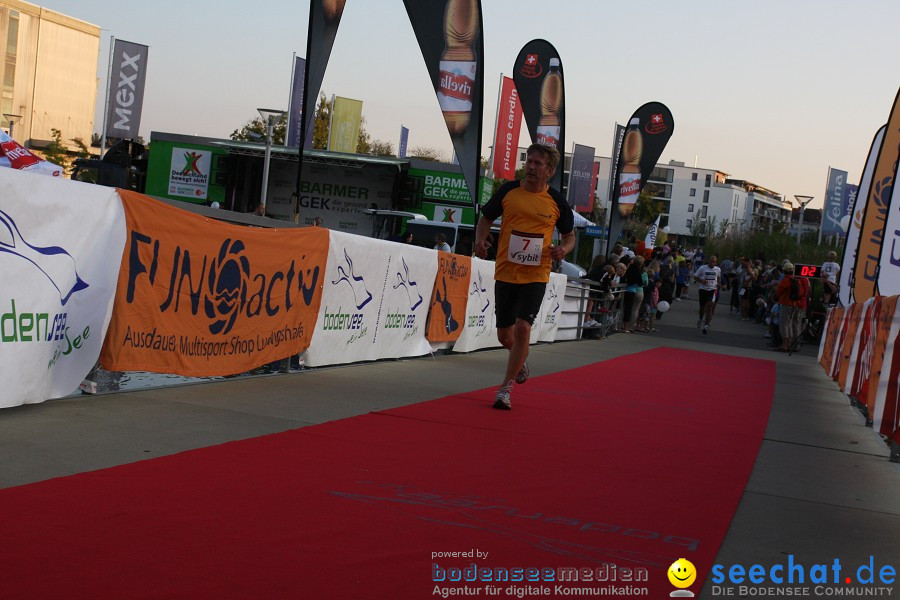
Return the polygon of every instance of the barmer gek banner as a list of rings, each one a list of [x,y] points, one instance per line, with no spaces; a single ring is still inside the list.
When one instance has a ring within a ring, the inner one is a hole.
[[[484,50],[482,14],[480,0],[436,0],[429,2],[414,0],[404,0],[404,4],[418,42],[464,178],[474,207],[478,211],[480,160],[482,128]]]
[[[138,138],[146,79],[148,46],[117,39],[115,41],[109,80],[106,136],[124,139],[134,139]]]
[[[617,178],[612,190],[610,230],[610,241],[615,242],[621,234],[625,224],[632,213],[641,191],[649,178],[674,130],[674,121],[671,113],[666,106],[658,102],[648,102],[635,111],[629,120],[618,155],[616,168]]]
[[[559,54],[553,45],[542,39],[536,39],[527,43],[520,51],[515,63],[513,74],[527,128],[533,142],[555,147],[560,152],[561,162],[548,184],[561,192],[563,179],[565,149],[565,99],[563,69]]]

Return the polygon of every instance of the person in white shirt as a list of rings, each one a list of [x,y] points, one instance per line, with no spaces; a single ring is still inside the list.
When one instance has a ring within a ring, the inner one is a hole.
[[[821,268],[821,275],[824,284],[823,297],[823,303],[827,305],[831,304],[833,299],[836,295],[838,284],[838,276],[840,272],[840,266],[836,261],[836,253],[833,251],[829,251],[826,256],[826,261]]]
[[[698,328],[702,327],[702,333],[707,335],[718,298],[719,290],[721,283],[721,271],[717,264],[717,259],[716,255],[711,255],[707,264],[700,266],[694,274],[694,280],[698,282],[699,310]]]

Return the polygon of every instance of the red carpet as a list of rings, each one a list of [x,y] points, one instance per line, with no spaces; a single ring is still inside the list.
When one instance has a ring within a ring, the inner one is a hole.
[[[662,348],[534,379],[514,390],[512,413],[490,409],[493,390],[482,390],[389,411],[0,491],[0,574],[0,598],[284,598],[395,599],[432,598],[435,586],[463,588],[487,597],[490,586],[505,588],[546,587],[541,597],[565,597],[556,587],[645,587],[652,598],[669,597],[668,566],[680,556],[692,561],[700,574],[691,591],[700,592],[753,466],[774,393],[774,363]],[[491,569],[589,567],[593,572],[604,563],[616,564],[619,582],[434,583],[432,566],[463,569],[473,562]],[[623,568],[647,567],[648,582],[622,583]],[[432,552],[488,552],[487,558],[432,557]]]

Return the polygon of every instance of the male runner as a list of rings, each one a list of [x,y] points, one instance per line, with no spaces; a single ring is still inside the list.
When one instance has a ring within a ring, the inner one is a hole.
[[[719,289],[721,282],[721,271],[717,264],[717,256],[710,256],[707,264],[700,266],[694,274],[694,278],[699,284],[698,294],[699,298],[699,319],[697,325],[698,328],[702,326],[702,333],[707,335],[718,298]]]
[[[474,250],[477,257],[485,258],[491,245],[490,230],[495,219],[502,216],[495,270],[495,308],[499,342],[510,351],[503,381],[496,394],[494,408],[507,410],[511,408],[510,394],[514,383],[524,383],[529,375],[527,360],[531,328],[541,305],[550,273],[552,260],[561,260],[574,248],[575,240],[572,210],[560,193],[546,184],[559,164],[560,157],[557,149],[533,143],[527,150],[524,180],[505,183],[483,207],[476,231]],[[553,246],[551,242],[554,228],[558,229],[562,237],[560,246]]]

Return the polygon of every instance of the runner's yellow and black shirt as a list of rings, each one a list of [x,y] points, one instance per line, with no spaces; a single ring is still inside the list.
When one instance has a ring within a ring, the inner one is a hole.
[[[512,181],[503,185],[482,208],[482,215],[492,221],[502,216],[500,239],[497,251],[495,277],[497,281],[516,283],[548,282],[551,267],[550,246],[554,227],[563,235],[573,231],[574,220],[571,208],[559,192],[549,187],[538,193],[532,193],[523,188],[520,181]]]

